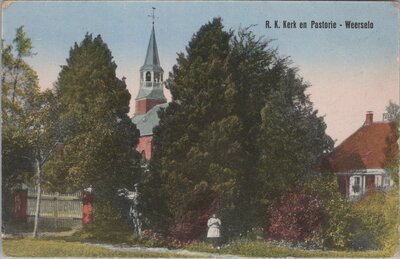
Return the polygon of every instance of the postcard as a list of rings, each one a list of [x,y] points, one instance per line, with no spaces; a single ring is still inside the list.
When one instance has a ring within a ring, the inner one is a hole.
[[[135,1],[19,1],[3,0],[2,5],[2,81],[2,138],[2,255],[8,257],[323,257],[391,257],[399,255],[399,134],[400,106],[399,3],[394,1]]]

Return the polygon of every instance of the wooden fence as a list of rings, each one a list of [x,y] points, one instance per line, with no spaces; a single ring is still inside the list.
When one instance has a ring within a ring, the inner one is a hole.
[[[50,228],[67,227],[72,227],[81,224],[82,216],[82,193],[80,192],[69,194],[52,193],[48,193],[44,192],[41,196],[40,217],[40,221],[42,225],[46,225]],[[27,207],[27,211],[28,221],[32,221],[35,214],[36,208],[37,188],[28,188]]]

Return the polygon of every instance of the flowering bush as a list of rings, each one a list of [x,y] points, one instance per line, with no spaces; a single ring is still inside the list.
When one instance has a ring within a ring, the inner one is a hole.
[[[188,244],[193,241],[198,239],[205,235],[207,228],[207,221],[211,214],[210,208],[206,208],[201,210],[195,211],[189,211],[187,212],[176,220],[175,228],[171,232],[171,237],[175,242],[184,244]]]
[[[268,237],[281,240],[285,240],[295,242],[301,242],[311,238],[314,232],[318,230],[322,223],[323,211],[317,199],[303,189],[298,189],[291,194],[283,196],[275,205],[270,208],[270,218],[269,223],[265,230]]]

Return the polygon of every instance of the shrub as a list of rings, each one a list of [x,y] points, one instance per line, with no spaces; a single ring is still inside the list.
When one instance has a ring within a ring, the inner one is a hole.
[[[314,232],[320,227],[322,220],[322,209],[318,200],[303,188],[300,188],[292,193],[284,196],[270,209],[272,209],[270,223],[266,230],[268,237],[296,242],[301,242],[311,238]]]
[[[290,194],[284,196],[270,208],[270,214],[269,223],[267,229],[267,237],[293,242],[301,242],[308,247],[316,247],[334,249],[343,249],[347,248],[351,237],[350,224],[351,226],[351,216],[349,204],[341,197],[335,175],[328,173],[315,173],[309,175],[304,184],[296,189]]]
[[[312,238],[313,242],[325,248],[334,249],[344,249],[348,247],[348,243],[351,236],[350,225],[351,227],[351,217],[350,206],[348,202],[342,198],[339,189],[336,176],[332,173],[326,172],[328,173],[315,174],[306,182],[305,187],[319,202],[321,206],[323,216],[320,228]]]
[[[94,205],[93,216],[93,222],[98,226],[108,227],[109,226],[113,226],[117,228],[124,228],[122,227],[126,225],[126,217],[111,201],[104,201],[100,202],[96,202]]]
[[[393,189],[389,193],[379,192],[373,192],[363,199],[359,201],[355,202],[351,205],[351,212],[353,216],[353,225],[352,232],[354,233],[350,243],[351,247],[358,250],[375,249],[382,249],[386,251],[394,252],[397,245],[398,237],[397,229],[399,224],[398,219],[398,196],[397,189]]]

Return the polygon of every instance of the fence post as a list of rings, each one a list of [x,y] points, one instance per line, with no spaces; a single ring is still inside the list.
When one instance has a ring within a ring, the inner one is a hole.
[[[58,226],[58,219],[59,203],[59,193],[57,192],[56,191],[55,196],[54,201],[55,199],[54,214],[55,227],[57,230]]]
[[[18,184],[15,189],[13,193],[13,200],[12,219],[16,222],[22,223],[26,223],[27,221],[27,197],[28,191],[26,187],[22,184]]]
[[[92,219],[93,203],[94,197],[92,192],[90,191],[84,190],[83,193],[82,201],[83,205],[82,212],[82,223],[83,225],[87,225],[92,223]]]

